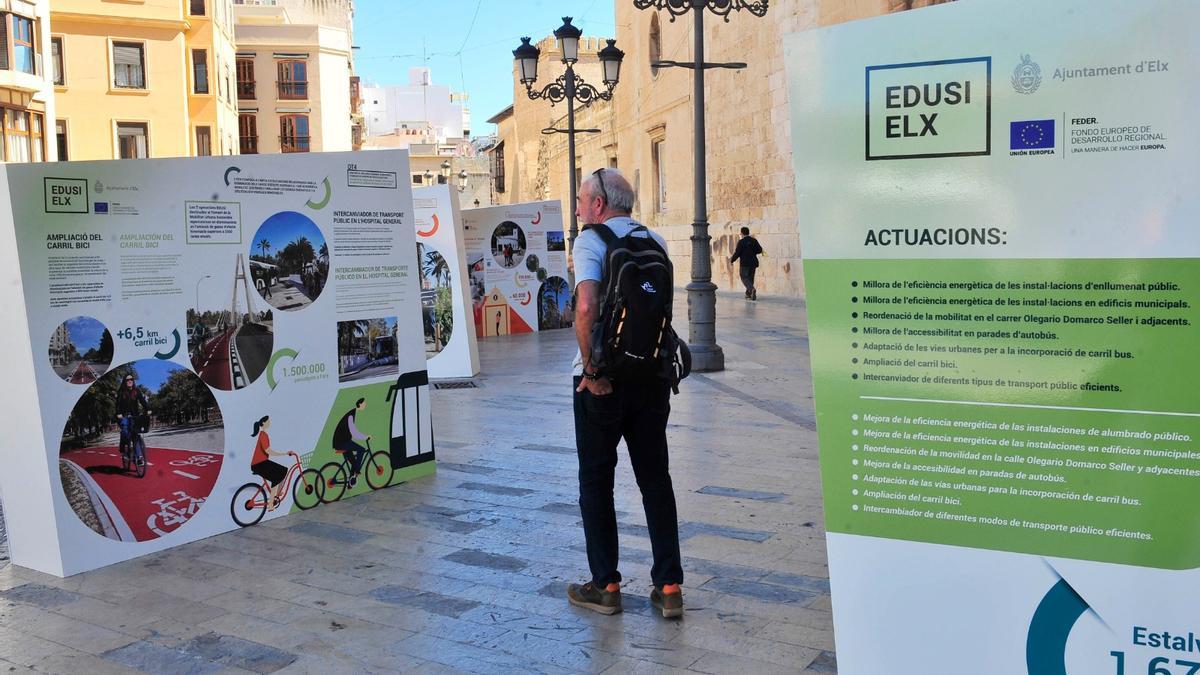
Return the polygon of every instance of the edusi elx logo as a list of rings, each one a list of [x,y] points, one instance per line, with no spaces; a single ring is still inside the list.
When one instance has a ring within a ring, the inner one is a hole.
[[[991,56],[869,66],[866,70],[866,160],[886,160],[989,155],[991,151]]]
[[[84,214],[89,213],[88,184],[87,179],[76,179],[44,177],[44,205],[46,213],[77,213]]]

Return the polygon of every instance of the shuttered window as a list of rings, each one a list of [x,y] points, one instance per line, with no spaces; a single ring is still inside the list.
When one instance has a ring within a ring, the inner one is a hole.
[[[124,159],[148,158],[148,126],[144,123],[128,123],[122,122],[117,124],[118,134],[119,158]]]
[[[211,128],[207,126],[199,126],[195,128],[196,140],[196,148],[197,156],[212,156]]]
[[[239,115],[239,126],[240,154],[258,154],[258,146],[257,117],[253,114],[246,114],[244,113]]]
[[[114,86],[118,88],[125,88],[142,89],[146,88],[144,53],[144,45],[140,43],[113,42]]]

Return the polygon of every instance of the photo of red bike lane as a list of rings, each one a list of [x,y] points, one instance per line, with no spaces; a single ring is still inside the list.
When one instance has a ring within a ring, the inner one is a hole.
[[[106,531],[111,529],[114,538],[126,541],[149,541],[172,532],[193,516],[199,509],[215,483],[224,457],[215,453],[147,446],[146,451],[147,464],[145,477],[139,479],[132,469],[123,471],[118,446],[101,445],[61,453],[60,459],[84,484]]]
[[[201,352],[193,364],[202,380],[213,387],[225,391],[229,391],[233,389],[230,359],[230,343],[237,329],[229,328],[220,335],[210,340],[202,347]]]

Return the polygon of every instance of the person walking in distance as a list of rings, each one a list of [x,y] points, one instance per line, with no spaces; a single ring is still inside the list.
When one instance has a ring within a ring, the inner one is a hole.
[[[613,494],[618,442],[624,437],[636,480],[642,494],[653,555],[651,604],[666,617],[681,617],[684,610],[680,586],[683,580],[675,498],[669,470],[666,428],[669,414],[670,382],[654,375],[612,377],[608,371],[598,371],[593,363],[594,325],[605,325],[606,269],[610,247],[628,246],[632,237],[651,238],[656,246],[645,241],[637,246],[651,248],[667,265],[660,298],[669,312],[672,289],[665,240],[630,218],[636,195],[632,187],[618,170],[600,169],[582,182],[575,207],[581,221],[588,224],[578,237],[573,250],[576,277],[575,326],[579,351],[573,363],[574,409],[581,511],[591,581],[567,586],[569,604],[606,614],[622,612],[617,524]],[[647,281],[639,285],[651,293],[658,291]]]
[[[745,287],[745,298],[754,301],[758,300],[755,285],[755,277],[756,271],[759,266],[758,256],[765,254],[757,239],[750,235],[749,227],[742,227],[740,231],[742,236],[736,245],[734,253],[730,260],[731,264],[740,260],[740,278]]]

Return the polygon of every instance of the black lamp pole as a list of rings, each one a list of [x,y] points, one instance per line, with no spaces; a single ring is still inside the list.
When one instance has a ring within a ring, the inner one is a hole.
[[[705,107],[704,70],[716,68],[738,69],[747,67],[745,63],[709,63],[704,61],[704,8],[729,21],[730,12],[745,10],[758,17],[766,16],[769,0],[633,0],[636,9],[667,10],[672,21],[692,10],[694,22],[694,58],[693,62],[657,61],[651,64],[658,67],[682,67],[694,70],[694,180],[695,212],[692,237],[692,279],[686,288],[688,295],[689,337],[694,370],[704,372],[724,370],[724,354],[715,337],[715,291],[717,287],[712,281],[711,260],[711,237],[708,231],[706,172]]]
[[[603,79],[605,90],[598,89],[575,74],[574,66],[579,56],[579,40],[583,32],[571,24],[572,17],[564,17],[562,26],[553,33],[561,44],[563,53],[562,62],[566,67],[565,73],[539,91],[532,88],[537,79],[537,68],[540,49],[530,43],[531,38],[521,38],[522,44],[513,52],[522,84],[526,86],[527,94],[531,100],[548,99],[552,105],[567,101],[567,129],[552,128],[543,129],[543,134],[563,133],[568,135],[568,146],[570,201],[569,251],[573,252],[574,244],[578,235],[578,225],[575,207],[578,186],[576,182],[576,150],[575,135],[585,133],[599,133],[600,129],[575,129],[575,102],[588,106],[597,100],[611,101],[613,91],[619,80],[620,66],[625,53],[615,46],[615,40],[607,40],[607,46],[598,53],[604,74]]]

